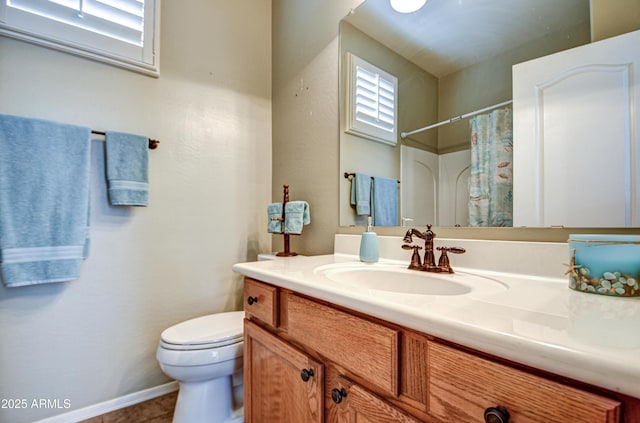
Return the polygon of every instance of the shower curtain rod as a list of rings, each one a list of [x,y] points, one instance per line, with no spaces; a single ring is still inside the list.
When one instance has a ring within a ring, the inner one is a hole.
[[[401,132],[401,138],[404,139],[410,135],[448,124],[468,117],[471,117],[486,111],[510,104],[514,101],[513,100],[509,100],[504,102],[487,107],[455,117],[418,129],[408,132]]]

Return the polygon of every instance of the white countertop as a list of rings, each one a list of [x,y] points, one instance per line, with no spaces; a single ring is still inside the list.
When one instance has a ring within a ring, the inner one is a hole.
[[[473,291],[467,294],[446,296],[403,294],[347,287],[331,280],[316,271],[317,267],[341,263],[358,262],[358,256],[345,254],[281,258],[275,260],[234,264],[233,270],[250,277],[355,310],[487,353],[635,397],[640,399],[640,298],[615,298],[577,292],[569,289],[567,279],[562,277],[538,277],[519,274],[455,267],[456,257],[452,257],[452,264],[458,274],[471,273],[500,280],[508,289],[485,293]],[[407,265],[402,260],[382,259],[381,263]]]

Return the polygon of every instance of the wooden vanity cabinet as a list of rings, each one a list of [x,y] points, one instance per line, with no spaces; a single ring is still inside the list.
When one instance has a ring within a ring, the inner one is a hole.
[[[513,367],[485,356],[457,348],[430,336],[251,279],[245,278],[245,421],[249,423],[361,422],[440,423],[451,422],[466,423],[485,421],[484,413],[488,411],[496,416],[491,422],[534,423],[640,423],[638,400],[630,399],[630,412],[623,416],[620,401],[600,395]],[[510,418],[504,419],[506,410]]]

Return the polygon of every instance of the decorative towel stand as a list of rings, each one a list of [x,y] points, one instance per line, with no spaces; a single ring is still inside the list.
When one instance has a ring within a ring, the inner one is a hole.
[[[161,142],[158,140],[149,138],[148,148],[154,150],[158,148],[158,144]],[[100,131],[92,130],[91,133],[97,135],[106,136],[106,134],[104,131]]]
[[[276,218],[271,219],[277,221],[282,221],[282,232],[284,239],[284,252],[278,252],[275,256],[282,257],[286,257],[297,256],[297,252],[290,252],[290,234],[284,233],[284,229],[285,213],[286,203],[289,202],[289,185],[285,184],[283,187],[282,217]]]

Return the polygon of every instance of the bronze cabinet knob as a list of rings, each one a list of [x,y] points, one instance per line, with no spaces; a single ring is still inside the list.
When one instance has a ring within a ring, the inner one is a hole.
[[[499,405],[495,407],[490,407],[485,410],[484,415],[484,419],[486,423],[508,423],[510,418],[509,413],[505,407]]]
[[[331,390],[331,397],[334,403],[338,404],[342,402],[343,398],[347,396],[347,391],[343,388],[339,389],[335,388]]]
[[[309,368],[310,369],[302,369],[300,375],[302,380],[305,382],[309,381],[309,380],[313,375],[314,377],[314,373],[313,369]]]

